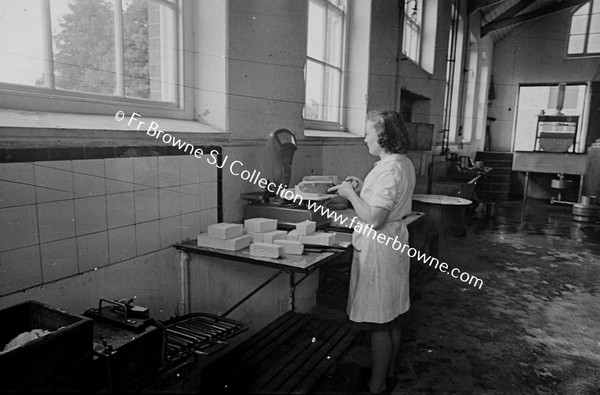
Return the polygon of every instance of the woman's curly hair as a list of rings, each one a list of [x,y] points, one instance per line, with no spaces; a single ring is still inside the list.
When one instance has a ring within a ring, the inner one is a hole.
[[[407,128],[401,116],[398,112],[391,110],[370,110],[367,116],[367,120],[374,122],[378,137],[378,144],[383,148],[386,153],[398,153],[403,154],[407,153],[410,144],[410,140]]]

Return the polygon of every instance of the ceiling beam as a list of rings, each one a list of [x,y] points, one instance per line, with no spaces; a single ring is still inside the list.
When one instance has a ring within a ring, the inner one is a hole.
[[[483,8],[490,6],[499,4],[504,2],[507,0],[469,0],[468,5],[468,13],[471,14],[476,11]]]
[[[535,19],[582,4],[589,0],[563,0],[562,2],[553,4],[521,15],[494,21],[486,25],[481,28],[481,38],[493,31],[503,28],[526,22]]]
[[[494,20],[490,21],[490,23],[511,18],[516,15],[523,10],[536,1],[537,0],[521,0],[508,9],[504,12],[497,16]]]

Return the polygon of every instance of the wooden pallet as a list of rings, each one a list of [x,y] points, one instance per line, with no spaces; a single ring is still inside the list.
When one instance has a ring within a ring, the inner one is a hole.
[[[213,393],[291,393],[298,394],[307,393],[336,361],[357,337],[357,332],[353,330],[348,322],[337,322],[318,319],[309,315],[288,312],[244,342],[231,352],[203,370],[203,387],[200,392]]]

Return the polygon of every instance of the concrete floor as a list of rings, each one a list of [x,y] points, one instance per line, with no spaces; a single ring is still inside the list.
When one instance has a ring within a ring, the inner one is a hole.
[[[460,238],[449,238],[440,242],[440,259],[484,280],[483,288],[476,289],[442,273],[427,283],[420,298],[411,302],[411,321],[404,327],[398,384],[392,393],[554,393],[577,394],[600,393],[600,297],[597,293],[600,285],[600,226],[577,223],[572,220],[571,207],[530,200],[524,211],[520,202],[506,202],[499,206],[497,218],[489,219],[478,213],[468,219],[467,236]],[[369,341],[365,338],[349,349],[335,371],[321,381],[314,392],[354,393],[361,387],[360,368],[370,366]]]

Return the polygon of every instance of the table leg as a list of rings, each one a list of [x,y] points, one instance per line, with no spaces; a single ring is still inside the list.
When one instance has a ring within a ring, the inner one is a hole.
[[[296,287],[295,280],[295,274],[294,272],[290,272],[290,280],[289,301],[289,311],[294,312],[295,310],[295,285]]]
[[[525,204],[527,199],[528,188],[529,180],[529,172],[526,172],[525,179],[524,191],[523,200],[523,204]]]
[[[584,180],[584,174],[580,175],[580,183],[579,187],[578,198],[577,203],[581,203],[582,192],[583,188]]]

